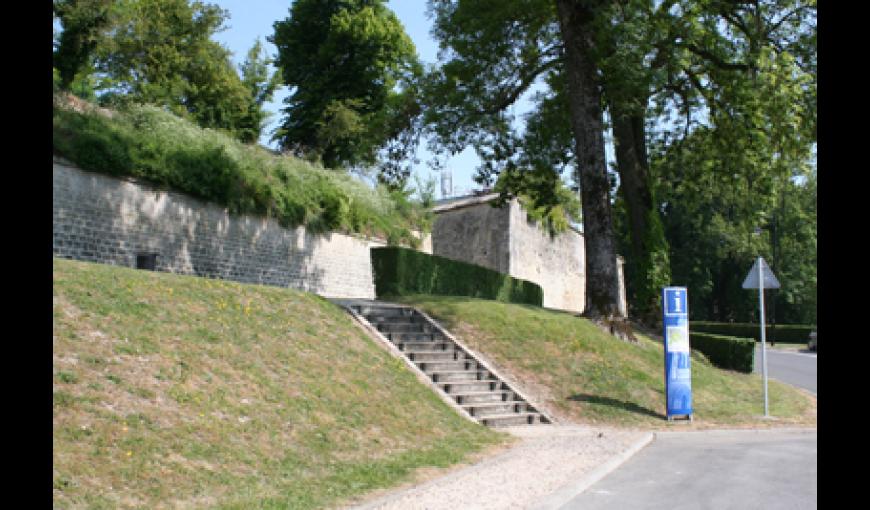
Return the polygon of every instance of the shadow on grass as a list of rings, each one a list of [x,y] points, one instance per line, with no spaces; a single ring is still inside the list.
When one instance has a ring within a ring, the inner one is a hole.
[[[640,414],[660,419],[668,419],[665,415],[659,413],[631,402],[624,401],[606,397],[579,393],[569,396],[568,400],[579,402],[588,402],[594,404],[606,405],[623,410]]]

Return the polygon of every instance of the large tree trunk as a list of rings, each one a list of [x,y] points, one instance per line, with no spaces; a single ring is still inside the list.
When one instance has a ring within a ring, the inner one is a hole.
[[[590,57],[594,39],[592,24],[594,9],[591,2],[575,0],[556,0],[562,36],[565,46],[565,60],[571,124],[575,140],[576,176],[581,189],[581,196],[586,256],[586,315],[592,317],[618,316],[619,295],[608,180],[606,166],[603,131],[601,86],[597,67]]]
[[[631,247],[626,266],[626,277],[629,295],[636,311],[644,322],[654,322],[660,318],[660,309],[658,293],[659,287],[668,285],[670,276],[667,244],[662,223],[653,200],[646,147],[645,132],[645,120],[643,112],[624,112],[617,104],[610,106],[615,142],[615,151],[620,181],[620,190],[625,203],[628,220],[629,238]]]
[[[644,253],[644,236],[640,235],[648,230],[649,225],[647,212],[653,207],[652,196],[649,185],[648,168],[644,135],[644,120],[642,116],[626,114],[611,106],[615,152],[620,181],[628,215],[630,234],[630,239],[633,255]]]

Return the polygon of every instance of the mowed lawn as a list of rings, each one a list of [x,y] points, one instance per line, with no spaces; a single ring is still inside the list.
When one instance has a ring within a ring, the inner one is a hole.
[[[543,401],[544,407],[562,420],[579,423],[652,428],[668,426],[665,415],[663,348],[661,343],[640,334],[638,344],[620,341],[602,331],[587,320],[569,313],[550,311],[531,306],[460,297],[408,296],[394,299],[419,307],[441,323],[472,349],[483,354],[505,372],[512,375],[532,397]],[[715,368],[702,356],[692,353],[693,428],[729,426],[814,426],[816,422],[816,399],[807,393],[769,379],[769,413],[775,419],[764,419],[762,379],[756,374],[747,374]]]
[[[490,446],[507,443],[507,436],[462,419],[405,367],[364,334],[340,308],[314,295],[293,290],[54,259],[53,402],[53,496],[55,508],[330,508],[375,490],[413,480],[418,468],[451,466]]]

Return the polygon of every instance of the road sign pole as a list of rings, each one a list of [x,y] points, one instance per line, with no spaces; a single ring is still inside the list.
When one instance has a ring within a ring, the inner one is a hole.
[[[759,288],[760,320],[762,353],[763,396],[764,394],[764,416],[769,417],[768,408],[768,388],[766,354],[765,314],[764,301],[764,285],[760,283]],[[759,257],[758,270],[759,282],[764,282],[762,271],[762,265]]]
[[[768,387],[767,374],[766,351],[765,319],[764,300],[764,289],[767,288],[775,289],[780,288],[780,284],[773,273],[764,261],[762,257],[758,257],[754,265],[750,270],[742,284],[742,288],[747,289],[759,289],[759,297],[760,319],[762,353],[762,371],[764,402],[764,416],[769,417],[768,402]]]

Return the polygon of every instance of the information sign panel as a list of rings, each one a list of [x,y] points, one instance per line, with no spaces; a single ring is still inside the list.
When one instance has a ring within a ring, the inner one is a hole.
[[[683,415],[691,419],[692,411],[691,374],[688,320],[687,291],[686,287],[665,287],[662,294],[663,304],[663,318],[665,361],[665,388],[667,417]]]

